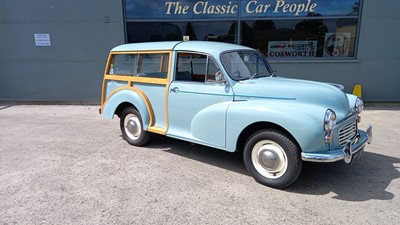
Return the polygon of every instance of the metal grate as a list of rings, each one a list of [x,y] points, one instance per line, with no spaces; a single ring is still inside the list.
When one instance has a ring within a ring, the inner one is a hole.
[[[345,145],[347,140],[351,140],[356,136],[357,130],[356,123],[352,123],[342,127],[339,131],[339,145],[343,146]]]

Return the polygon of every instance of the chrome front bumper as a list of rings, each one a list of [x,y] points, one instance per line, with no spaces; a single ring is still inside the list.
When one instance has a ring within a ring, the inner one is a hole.
[[[302,161],[319,162],[333,162],[343,160],[347,163],[351,163],[364,149],[366,143],[371,144],[373,138],[372,131],[372,127],[373,126],[369,125],[367,131],[359,131],[358,137],[353,142],[349,141],[344,148],[339,150],[322,152],[312,153],[301,153]]]

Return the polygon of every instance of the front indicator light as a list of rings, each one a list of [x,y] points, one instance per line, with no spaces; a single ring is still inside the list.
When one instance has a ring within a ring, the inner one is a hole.
[[[362,111],[364,107],[364,104],[362,99],[361,98],[357,98],[355,102],[354,108],[357,113],[360,114]]]

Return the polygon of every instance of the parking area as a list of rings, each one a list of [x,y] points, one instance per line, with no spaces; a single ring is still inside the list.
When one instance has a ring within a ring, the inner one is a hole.
[[[132,147],[121,138],[118,119],[108,120],[99,115],[97,106],[55,106],[51,105],[33,106],[28,105],[12,106],[0,105],[0,224],[400,224],[400,108],[396,106],[370,106],[364,110],[360,127],[365,130],[369,123],[374,126],[374,139],[358,161],[351,165],[340,162],[327,164],[305,163],[299,179],[287,189],[277,190],[260,185],[247,173],[240,154],[233,154],[160,136],[154,136],[146,147]]]

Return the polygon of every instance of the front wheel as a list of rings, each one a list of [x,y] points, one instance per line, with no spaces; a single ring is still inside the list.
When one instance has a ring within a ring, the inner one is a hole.
[[[120,128],[124,139],[130,144],[136,146],[141,146],[147,143],[150,137],[150,133],[144,130],[143,128],[143,124],[142,119],[140,114],[136,109],[132,107],[127,107],[122,113],[120,119]]]
[[[301,171],[302,163],[299,149],[295,143],[285,133],[275,130],[262,130],[257,132],[250,137],[246,143],[243,153],[244,162],[247,169],[257,182],[275,188],[285,188],[294,182],[298,177]]]

